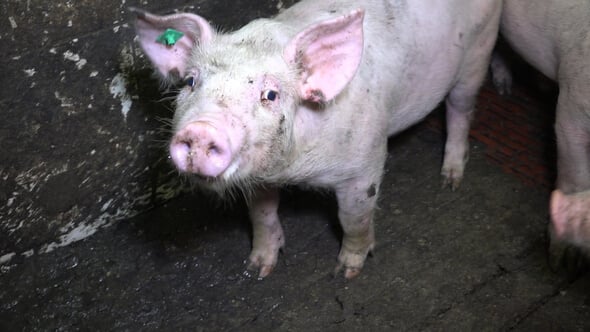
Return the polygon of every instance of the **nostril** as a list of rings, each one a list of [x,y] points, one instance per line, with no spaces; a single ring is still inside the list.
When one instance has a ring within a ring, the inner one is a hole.
[[[171,152],[173,156],[174,159],[175,155],[177,157],[186,157],[190,152],[190,144],[186,142],[179,142],[174,144],[173,144]]]
[[[191,151],[191,146],[190,142],[182,141],[177,141],[179,142],[172,143],[170,147],[170,155],[174,163],[178,168],[179,170],[184,171],[188,171],[189,162],[192,154]]]
[[[218,145],[213,142],[209,144],[209,145],[206,152],[207,156],[216,155],[224,154],[222,150]]]
[[[213,169],[224,170],[228,166],[229,160],[231,156],[227,154],[224,148],[218,144],[214,143],[209,143],[204,151],[208,160],[209,166],[206,168],[212,171]],[[213,173],[217,173],[217,171],[213,171]]]

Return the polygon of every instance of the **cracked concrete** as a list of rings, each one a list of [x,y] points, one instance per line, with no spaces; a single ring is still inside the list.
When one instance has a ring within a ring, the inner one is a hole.
[[[145,61],[138,51],[126,7],[135,5],[161,14],[175,9],[199,12],[225,29],[235,28],[256,17],[269,15],[294,1],[171,1],[163,5],[144,1],[109,1],[98,6],[94,2],[61,0],[52,2],[9,0],[0,4],[3,22],[0,26],[0,107],[4,115],[0,127],[0,211],[0,330],[241,330],[523,330],[584,331],[590,329],[589,284],[587,276],[569,279],[548,270],[545,257],[548,190],[545,186],[527,186],[488,159],[485,145],[474,141],[464,183],[456,193],[440,189],[439,169],[442,155],[442,134],[423,124],[391,140],[390,153],[376,217],[377,248],[359,278],[348,282],[332,275],[342,233],[336,219],[336,203],[329,193],[316,193],[290,188],[284,191],[280,213],[288,243],[272,276],[261,281],[245,269],[251,233],[243,201],[228,205],[186,190],[168,163],[164,147],[168,134],[161,123],[172,116]],[[440,111],[430,121],[440,121]]]

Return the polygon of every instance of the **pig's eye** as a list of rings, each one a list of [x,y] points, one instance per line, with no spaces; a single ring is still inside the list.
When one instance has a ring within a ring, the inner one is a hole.
[[[194,88],[196,84],[196,80],[194,76],[187,76],[184,81],[184,85],[191,88],[191,90],[194,89]]]
[[[261,101],[275,101],[278,96],[278,92],[273,90],[269,90],[271,89],[262,91],[261,96]]]

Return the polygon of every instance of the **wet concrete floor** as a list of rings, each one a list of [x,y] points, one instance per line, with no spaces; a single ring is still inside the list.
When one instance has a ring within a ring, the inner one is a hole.
[[[246,270],[245,262],[250,246],[250,231],[244,204],[220,205],[196,193],[183,195],[153,210],[100,231],[92,237],[49,253],[28,258],[0,276],[0,329],[5,331],[28,330],[234,330],[238,331],[283,330],[459,330],[585,331],[590,328],[588,278],[583,276],[570,281],[548,270],[545,252],[548,190],[527,187],[486,160],[481,143],[474,143],[465,181],[457,192],[440,189],[439,168],[442,151],[442,136],[422,125],[391,140],[389,160],[376,219],[377,248],[359,278],[351,281],[332,275],[339,247],[340,231],[336,218],[334,198],[327,194],[290,189],[283,192],[283,204],[280,211],[288,243],[273,274],[262,281]]]

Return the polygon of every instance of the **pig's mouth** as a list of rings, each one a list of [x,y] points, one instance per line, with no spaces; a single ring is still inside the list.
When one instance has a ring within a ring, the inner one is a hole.
[[[230,182],[238,167],[239,163],[236,159],[227,169],[217,176],[208,176],[201,174],[198,172],[190,172],[186,173],[189,174],[197,180],[197,181],[206,183],[211,184],[222,182]]]
[[[217,181],[218,178],[214,177],[209,177],[197,174],[196,174],[194,175],[193,175],[196,180],[202,182],[209,183],[211,184]]]

